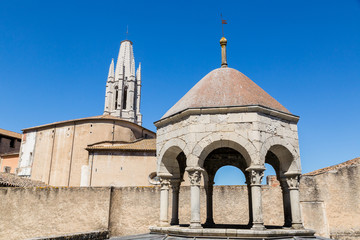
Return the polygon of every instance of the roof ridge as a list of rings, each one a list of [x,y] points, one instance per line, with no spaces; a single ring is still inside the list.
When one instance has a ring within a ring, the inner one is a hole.
[[[88,120],[97,119],[114,120],[121,121],[128,123],[132,125],[140,127],[142,129],[146,129],[146,130],[151,132],[154,133],[154,132],[144,127],[125,119],[118,117],[110,115],[96,115],[98,116],[94,116],[81,118],[66,120],[54,122],[52,123],[44,124],[32,127],[22,129],[23,133],[25,131],[32,130],[40,128],[51,127],[49,126],[55,125],[64,124],[72,122],[84,121]]]

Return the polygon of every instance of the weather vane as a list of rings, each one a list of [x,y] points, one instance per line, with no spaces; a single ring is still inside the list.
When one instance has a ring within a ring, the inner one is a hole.
[[[127,25],[126,38],[127,41],[128,39],[128,25]]]
[[[227,24],[226,19],[225,21],[222,17],[222,13],[221,15],[222,29],[222,35],[224,38],[224,24]]]

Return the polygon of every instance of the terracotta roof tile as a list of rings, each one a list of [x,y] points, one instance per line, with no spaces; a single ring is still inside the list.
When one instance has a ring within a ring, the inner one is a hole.
[[[19,139],[21,139],[22,134],[7,130],[3,129],[0,128],[0,134],[3,135]]]
[[[120,142],[111,142],[95,144],[87,147],[86,149],[89,150],[111,150],[132,151],[156,151],[156,139],[142,139],[137,141],[128,143]]]
[[[304,174],[302,175],[308,176],[312,176],[322,174],[330,171],[335,170],[349,166],[355,165],[359,165],[360,163],[360,157],[335,165],[320,169],[314,171],[309,173]]]
[[[231,68],[220,68],[212,71],[203,78],[180,99],[162,118],[163,119],[188,109],[197,108],[225,107],[234,106],[248,106],[259,105],[283,112],[290,113],[288,110],[251,80],[239,71]]]
[[[0,172],[0,186],[19,187],[44,187],[48,186],[48,185],[40,181],[35,181],[28,178],[23,178],[10,173],[8,173]]]

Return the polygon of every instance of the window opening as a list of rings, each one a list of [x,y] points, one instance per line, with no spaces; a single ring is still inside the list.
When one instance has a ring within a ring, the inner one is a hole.
[[[13,148],[15,148],[15,139],[11,139],[10,143],[10,147]]]
[[[116,90],[115,99],[115,109],[119,108],[118,107],[118,91],[116,87],[115,92]]]
[[[125,109],[126,109],[127,101],[127,87],[124,88],[123,101],[122,108]]]

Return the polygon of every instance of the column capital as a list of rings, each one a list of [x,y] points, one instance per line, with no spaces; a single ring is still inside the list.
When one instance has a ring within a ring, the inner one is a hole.
[[[253,186],[261,186],[261,182],[264,175],[264,169],[258,169],[254,168],[252,169],[247,169],[250,175],[249,177],[250,185]]]
[[[201,180],[201,174],[203,170],[200,168],[198,169],[187,169],[189,176],[190,184],[193,186],[200,186]]]
[[[161,191],[162,190],[169,190],[170,183],[170,179],[164,178],[160,178]]]
[[[286,182],[289,188],[289,190],[298,189],[299,189],[300,177],[300,175],[288,175],[290,176],[286,176]]]

